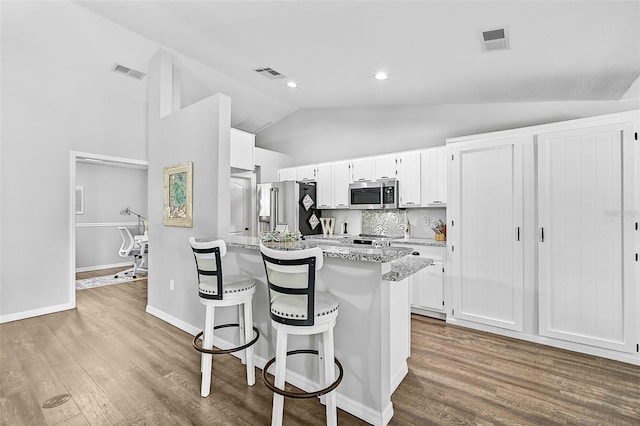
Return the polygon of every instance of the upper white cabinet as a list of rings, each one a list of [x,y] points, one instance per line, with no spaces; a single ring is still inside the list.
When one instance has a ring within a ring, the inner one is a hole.
[[[631,125],[623,123],[541,134],[537,135],[538,181],[539,329],[544,336],[627,352],[635,352],[637,341],[635,329],[638,307],[634,302],[638,285],[634,279],[635,254],[634,243],[636,231],[633,213],[638,204],[633,190],[637,183],[633,134]]]
[[[287,168],[279,169],[278,172],[278,181],[293,181],[297,180],[296,172],[296,168],[292,167],[291,168]]]
[[[351,163],[347,161],[343,161],[341,162],[333,163],[333,195],[334,207],[339,208],[348,208],[349,204],[349,189],[351,167]]]
[[[323,209],[334,207],[334,168],[333,164],[321,164],[317,166],[317,177],[316,181],[317,193],[316,193],[318,208]]]
[[[348,161],[323,164],[317,166],[317,196],[319,209],[328,209],[332,208],[341,209],[345,209],[349,207],[348,193],[350,166]]]
[[[410,152],[401,154],[396,157],[397,167],[397,178],[399,182],[399,192],[400,196],[399,203],[400,207],[419,207],[421,204],[421,157],[420,152]]]
[[[446,204],[446,158],[445,147],[444,146],[421,151],[421,157],[422,185],[421,192],[422,206],[437,206]]]
[[[391,155],[386,155],[382,156],[374,157],[375,165],[375,179],[396,179],[396,164],[397,156],[394,154]]]
[[[317,175],[317,165],[308,165],[306,166],[296,167],[296,179],[300,181],[316,181]]]
[[[372,181],[376,179],[375,168],[375,158],[362,158],[360,159],[356,159],[352,161],[352,182],[363,181]]]
[[[523,219],[523,154],[521,140],[516,137],[492,138],[470,143],[455,144],[451,145],[452,161],[452,195],[448,207],[448,242],[450,250],[453,318],[518,331],[523,331],[523,249],[521,239]]]
[[[233,128],[231,128],[230,139],[230,167],[238,169],[253,171],[254,169],[254,158],[255,136],[256,135]]]

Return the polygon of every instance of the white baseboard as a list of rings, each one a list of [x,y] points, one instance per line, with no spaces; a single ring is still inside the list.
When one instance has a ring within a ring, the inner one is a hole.
[[[393,407],[391,402],[387,405],[381,413],[352,399],[341,394],[338,387],[336,393],[337,407],[373,425],[379,426],[383,426],[387,425],[393,416]],[[147,305],[146,312],[194,336],[202,331],[201,329],[176,318],[169,314]],[[286,381],[300,389],[308,391],[315,389],[319,389],[319,384],[298,373],[287,371],[286,376]],[[254,354],[254,363],[256,367],[262,370],[269,360]],[[218,347],[233,347],[235,343],[214,337],[214,345]],[[403,378],[408,372],[400,373]],[[239,358],[239,354],[231,353],[235,356]]]
[[[133,264],[130,260],[129,262],[118,263],[114,264],[102,265],[91,266],[78,268],[75,269],[75,272],[83,272],[99,270],[114,268],[119,267],[126,267],[133,266]]]
[[[0,315],[0,324],[3,323],[15,321],[39,316],[63,311],[73,309],[75,308],[74,304],[69,303],[57,305],[45,307],[27,311],[4,315]]]

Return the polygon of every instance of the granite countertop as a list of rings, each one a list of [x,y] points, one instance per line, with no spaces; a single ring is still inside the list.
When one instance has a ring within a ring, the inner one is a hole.
[[[402,258],[407,255],[411,254],[411,248],[407,247],[375,247],[350,244],[339,240],[331,239],[325,239],[321,240],[316,239],[312,240],[305,240],[295,243],[295,248],[285,242],[281,249],[286,250],[315,247],[320,247],[323,251],[325,257],[339,258],[347,260],[382,263],[389,262]],[[243,237],[231,236],[224,239],[228,247],[251,249],[258,250],[260,240],[256,237]],[[204,241],[210,239],[198,239]]]
[[[391,281],[400,281],[434,263],[433,260],[414,256],[406,256],[391,263],[391,271],[382,275],[382,280]]]
[[[446,247],[446,241],[436,241],[435,239],[423,238],[406,238],[402,239],[391,240],[391,245],[423,246]]]

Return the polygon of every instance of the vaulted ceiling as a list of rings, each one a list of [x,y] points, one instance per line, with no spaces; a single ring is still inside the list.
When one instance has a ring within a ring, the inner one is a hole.
[[[114,22],[211,67],[295,109],[336,107],[426,104],[456,104],[588,100],[618,100],[626,93],[640,74],[640,1],[92,1],[77,3]],[[510,49],[484,52],[482,46],[482,31],[505,28]],[[253,70],[269,66],[287,77],[280,79],[268,79]],[[377,71],[386,71],[390,77],[382,82],[372,78]],[[284,83],[295,80],[299,87],[290,88]]]

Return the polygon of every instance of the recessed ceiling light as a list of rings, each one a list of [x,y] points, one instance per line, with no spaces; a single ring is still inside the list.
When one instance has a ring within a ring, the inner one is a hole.
[[[288,83],[287,81],[287,86],[291,88],[297,88],[297,84],[293,81],[289,81]]]
[[[375,74],[374,78],[380,80],[386,80],[388,77],[389,76],[385,73],[383,72],[379,72]]]

